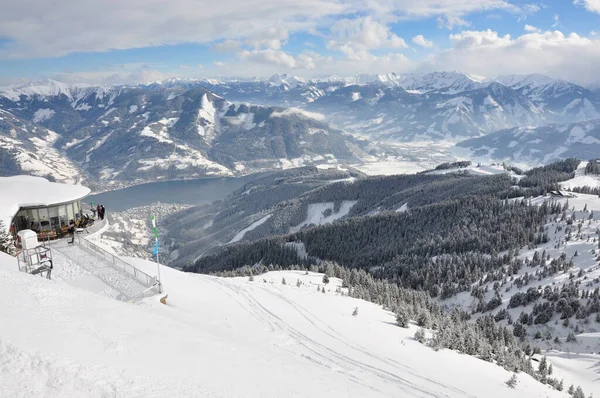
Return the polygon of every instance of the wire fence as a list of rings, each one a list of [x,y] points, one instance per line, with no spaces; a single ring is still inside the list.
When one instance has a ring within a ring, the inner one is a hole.
[[[91,251],[98,256],[102,258],[115,269],[123,273],[127,276],[132,277],[143,286],[147,288],[151,288],[157,284],[157,278],[149,275],[124,261],[98,246],[79,234],[77,236],[79,245]]]

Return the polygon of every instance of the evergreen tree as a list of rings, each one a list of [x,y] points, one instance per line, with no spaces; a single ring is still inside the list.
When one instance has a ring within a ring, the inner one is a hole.
[[[6,231],[4,223],[0,219],[0,251],[7,253],[11,255],[14,255],[15,249],[11,235]]]
[[[281,284],[282,283],[284,285],[286,285],[287,284],[285,279],[283,276]]]
[[[322,282],[327,285],[329,282],[329,277],[326,273],[323,277],[323,278]]]
[[[408,317],[405,311],[404,310],[400,310],[397,312],[396,321],[399,327],[408,328]]]
[[[417,322],[418,326],[428,328],[430,324],[430,320],[429,316],[427,312],[424,311],[420,313],[417,319]]]
[[[425,331],[423,328],[419,328],[415,333],[414,336],[415,340],[419,341],[421,343],[425,343]]]
[[[516,387],[517,381],[517,377],[515,373],[514,372],[510,379],[505,382],[505,383],[509,388],[513,389]]]
[[[358,314],[358,307],[355,307],[355,308],[352,314],[353,316],[357,316]]]
[[[545,379],[548,373],[547,362],[546,358],[544,355],[540,361],[538,368],[538,372],[542,379]]]

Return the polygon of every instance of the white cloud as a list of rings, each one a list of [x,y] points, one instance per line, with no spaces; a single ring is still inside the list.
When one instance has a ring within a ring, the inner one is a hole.
[[[389,27],[381,23],[374,20],[370,17],[351,19],[338,20],[330,29],[330,35],[331,39],[327,45],[328,48],[340,51],[347,55],[348,59],[358,60],[362,60],[369,57],[369,51],[384,48],[408,48],[407,44],[403,39],[392,33]]]
[[[523,9],[526,13],[531,14],[533,14],[541,10],[541,6],[536,4],[525,4],[523,7]]]
[[[258,1],[236,0],[222,0],[210,3],[193,0],[104,0],[100,1],[82,0],[58,0],[54,1],[36,1],[34,6],[28,1],[3,3],[0,15],[0,36],[8,40],[0,52],[0,58],[58,57],[75,52],[94,52],[186,43],[211,43],[235,40],[245,43],[255,50],[266,49],[278,50],[289,35],[298,32],[316,32],[332,25],[337,20],[370,16],[372,25],[366,29],[374,32],[392,22],[402,20],[441,17],[447,27],[464,25],[466,16],[474,12],[514,8],[505,0],[347,0],[264,0]],[[388,46],[401,48],[403,40],[391,34],[387,36]],[[217,49],[228,46],[216,44]],[[371,41],[365,35],[364,40]]]
[[[465,31],[458,34],[450,35],[453,44],[452,48],[429,58],[422,67],[432,70],[459,70],[464,72],[494,77],[492,76],[507,74],[518,74],[541,73],[581,83],[597,80],[595,71],[590,65],[600,65],[600,39],[586,38],[573,33],[566,35],[559,30],[551,31],[527,33],[513,39],[510,35],[501,36],[496,32],[488,29],[484,31]]]
[[[101,1],[79,0],[58,0],[53,2],[37,1],[33,8],[30,2],[11,2],[2,5],[0,16],[0,36],[10,41],[0,52],[0,58],[13,57],[55,57],[74,52],[91,52],[185,43],[211,43],[218,40],[228,39],[241,40],[258,37],[282,26],[290,27],[297,31],[307,29],[316,25],[325,17],[343,14],[352,8],[335,0],[265,0],[260,2],[240,0],[222,0],[208,4],[204,1],[185,0],[164,1],[160,0],[105,0]]]
[[[270,49],[263,50],[253,50],[251,51],[245,50],[239,53],[239,57],[244,60],[260,64],[274,65],[275,66],[287,69],[314,69],[315,65],[313,60],[310,56],[303,54],[296,56],[291,55],[283,51]]]
[[[588,11],[598,13],[600,13],[600,0],[574,0],[574,4],[576,5],[585,7]]]
[[[462,18],[456,15],[444,15],[446,16],[442,16],[438,17],[437,21],[438,23],[438,27],[445,27],[451,30],[455,28],[453,27],[460,26],[470,26],[470,23]]]
[[[542,31],[538,28],[531,25],[526,24],[524,28],[526,32],[539,32]]]
[[[270,117],[281,117],[293,115],[299,115],[307,118],[311,118],[320,121],[324,121],[325,117],[322,113],[311,112],[298,108],[292,107],[284,110],[280,112],[273,112]]]
[[[143,64],[127,64],[123,65],[118,65],[108,66],[105,70],[97,71],[71,72],[56,73],[50,77],[68,83],[105,84],[109,85],[118,84],[127,84],[148,83],[165,79],[171,77],[171,75],[157,70],[150,66]],[[188,68],[186,64],[185,68],[180,68],[178,75],[183,76],[187,74],[192,74],[195,72],[193,68]]]
[[[247,39],[245,43],[250,46],[256,49],[270,49],[277,50],[281,49],[282,42],[287,40],[289,35],[288,30],[280,27],[271,27],[264,30],[257,32],[253,34]]]
[[[425,39],[423,35],[418,35],[412,38],[412,42],[423,47],[433,47],[433,42],[426,39]]]
[[[559,21],[560,19],[558,14],[555,14],[553,18],[554,23],[550,26],[553,28],[555,28],[559,26]]]
[[[212,46],[211,50],[220,53],[234,52],[239,51],[242,45],[241,41],[228,39],[223,41]]]

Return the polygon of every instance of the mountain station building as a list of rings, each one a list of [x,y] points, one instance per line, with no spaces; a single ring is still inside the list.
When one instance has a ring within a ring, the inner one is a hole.
[[[3,223],[5,229],[15,236],[20,230],[30,229],[37,233],[39,240],[53,239],[65,235],[71,226],[83,217],[82,201],[92,191],[88,188],[80,185],[73,185],[51,182],[44,178],[25,175],[8,177],[0,177],[0,219]]]

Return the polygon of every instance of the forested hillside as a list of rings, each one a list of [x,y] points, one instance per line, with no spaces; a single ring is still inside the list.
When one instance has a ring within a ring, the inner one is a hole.
[[[561,183],[571,180],[590,167],[575,158],[522,172],[507,167],[507,174],[477,176],[460,169],[463,165],[444,165],[436,170],[451,171],[447,174],[421,173],[417,175],[363,178],[321,186],[296,199],[297,209],[310,208],[310,203],[331,201],[337,204],[351,200],[355,202],[345,218],[325,225],[313,226],[275,236],[213,248],[184,269],[191,272],[227,275],[255,275],[264,270],[295,268],[317,270],[343,279],[351,295],[381,304],[397,312],[400,324],[403,319],[414,319],[422,326],[438,330],[448,315],[450,319],[433,340],[421,339],[434,346],[444,339],[443,347],[451,347],[503,365],[526,370],[527,366],[517,358],[525,352],[533,353],[533,347],[560,348],[564,343],[577,350],[595,350],[596,342],[577,349],[584,330],[594,332],[600,319],[600,296],[597,285],[600,281],[600,268],[596,252],[600,230],[600,204],[590,195],[559,193]],[[475,328],[483,327],[474,348],[464,334],[457,340],[445,334],[446,328],[460,329],[459,323],[477,319]],[[500,357],[500,348],[506,344],[523,350],[510,361]],[[403,290],[421,295],[417,308],[397,296]],[[537,376],[558,389],[560,383],[545,373]],[[513,343],[513,338],[523,341],[530,340],[532,347]],[[447,305],[460,308],[459,312],[448,312]],[[488,327],[496,324],[501,328],[492,333]],[[550,327],[550,322],[561,323],[560,329]],[[482,343],[485,334],[493,348]],[[569,200],[582,207],[576,209]],[[510,331],[505,337],[503,326]]]

